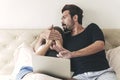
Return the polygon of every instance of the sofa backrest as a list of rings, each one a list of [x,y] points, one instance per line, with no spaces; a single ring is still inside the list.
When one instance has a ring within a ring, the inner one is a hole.
[[[114,48],[120,46],[120,29],[104,29],[102,30],[103,32],[105,37],[106,45],[105,44],[106,48],[105,46],[106,50],[108,50],[112,48]]]

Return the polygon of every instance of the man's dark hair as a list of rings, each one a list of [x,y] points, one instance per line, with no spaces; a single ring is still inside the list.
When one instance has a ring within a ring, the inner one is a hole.
[[[62,14],[65,10],[69,10],[71,17],[72,19],[74,15],[78,15],[78,20],[79,24],[82,24],[83,11],[81,8],[73,4],[68,4],[64,6],[62,10]]]

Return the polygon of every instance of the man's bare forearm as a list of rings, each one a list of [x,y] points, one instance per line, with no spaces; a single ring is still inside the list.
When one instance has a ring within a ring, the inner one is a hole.
[[[71,55],[73,57],[86,56],[91,55],[103,50],[104,48],[104,42],[102,41],[97,41],[87,47],[84,48],[77,51],[73,51]]]

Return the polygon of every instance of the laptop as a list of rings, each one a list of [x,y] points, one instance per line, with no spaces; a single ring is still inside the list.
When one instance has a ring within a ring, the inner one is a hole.
[[[32,57],[33,68],[33,72],[35,72],[47,74],[54,77],[63,78],[71,78],[71,72],[70,69],[71,71],[70,66],[70,59],[66,59],[54,57],[42,56],[37,55],[33,54]]]

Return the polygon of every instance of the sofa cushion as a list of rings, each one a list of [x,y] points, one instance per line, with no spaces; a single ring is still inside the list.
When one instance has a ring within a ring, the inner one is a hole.
[[[105,53],[107,53],[106,56],[107,54],[107,58],[111,67],[113,67],[113,68],[117,75],[118,79],[119,80],[120,80],[120,46],[109,50]]]

